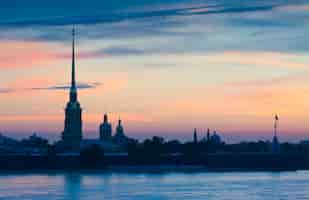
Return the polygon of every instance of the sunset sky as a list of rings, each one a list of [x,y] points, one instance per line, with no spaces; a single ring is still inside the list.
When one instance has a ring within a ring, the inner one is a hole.
[[[123,121],[127,135],[141,139],[155,135],[183,140],[192,139],[193,128],[197,128],[200,137],[205,136],[207,128],[218,131],[226,141],[233,142],[243,140],[271,139],[273,130],[273,119],[276,112],[279,116],[279,138],[283,141],[296,141],[309,138],[309,1],[287,0],[150,0],[115,0],[111,1],[93,0],[84,1],[66,0],[56,0],[52,1],[32,0],[24,1],[13,0],[1,2],[0,13],[0,132],[8,136],[20,138],[36,132],[53,140],[59,139],[64,125],[64,108],[68,98],[68,90],[65,89],[70,80],[71,54],[71,24],[75,24],[77,35],[77,78],[79,85],[79,100],[83,109],[84,137],[98,137],[98,127],[105,112],[109,113],[114,128],[119,116]]]

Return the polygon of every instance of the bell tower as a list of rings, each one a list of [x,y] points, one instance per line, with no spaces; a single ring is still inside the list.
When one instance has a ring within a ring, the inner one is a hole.
[[[76,81],[75,78],[75,31],[73,27],[72,34],[72,59],[71,84],[69,96],[69,101],[66,106],[65,111],[65,115],[64,130],[62,134],[62,139],[66,144],[79,145],[81,140],[82,140],[82,110],[78,101]]]

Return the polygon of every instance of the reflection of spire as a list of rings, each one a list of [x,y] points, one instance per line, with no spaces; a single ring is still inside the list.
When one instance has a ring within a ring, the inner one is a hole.
[[[81,189],[82,181],[83,177],[80,174],[76,173],[77,174],[73,173],[74,174],[69,173],[64,176],[64,191],[66,195],[70,199],[79,200],[81,195],[80,193]]]
[[[71,80],[70,97],[70,101],[73,102],[77,101],[77,92],[75,76],[75,30],[73,27],[72,32],[72,69]]]

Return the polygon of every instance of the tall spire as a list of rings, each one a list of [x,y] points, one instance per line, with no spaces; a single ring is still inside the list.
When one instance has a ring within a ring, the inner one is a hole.
[[[75,31],[73,26],[72,35],[72,64],[71,85],[69,95],[70,99],[66,106],[65,111],[64,130],[62,134],[62,138],[65,143],[69,145],[71,145],[72,149],[79,149],[81,140],[82,140],[82,110],[79,103],[77,99],[77,90],[75,76]]]
[[[77,101],[77,92],[75,76],[75,29],[73,26],[72,33],[72,69],[71,80],[70,97],[70,101],[73,102]]]

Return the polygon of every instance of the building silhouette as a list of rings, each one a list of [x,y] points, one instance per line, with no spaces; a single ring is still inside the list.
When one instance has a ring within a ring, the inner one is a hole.
[[[118,123],[118,124],[116,128],[116,132],[113,139],[116,144],[123,145],[127,143],[128,142],[128,138],[125,136],[124,129],[122,123],[122,122],[119,118]]]
[[[194,128],[193,141],[196,145],[198,141],[197,134],[197,130],[198,129]]]
[[[222,141],[220,135],[216,133],[218,132],[214,131],[212,136],[210,138],[211,145],[212,144],[218,145],[222,143]]]
[[[69,97],[69,101],[66,106],[65,111],[65,115],[64,130],[62,134],[62,139],[64,143],[74,145],[79,145],[81,140],[82,140],[82,110],[78,101],[76,81],[75,78],[75,31],[73,28],[72,33],[72,68],[70,93]]]
[[[208,127],[207,132],[206,138],[207,142],[210,142],[210,129]]]
[[[100,140],[105,141],[110,141],[112,138],[112,125],[108,122],[108,118],[107,114],[104,114],[104,118],[103,122],[100,126],[99,129],[100,136]]]
[[[275,153],[279,153],[280,151],[280,145],[279,140],[277,135],[278,127],[279,118],[277,114],[275,115],[274,128],[274,135],[272,141],[272,152]]]

